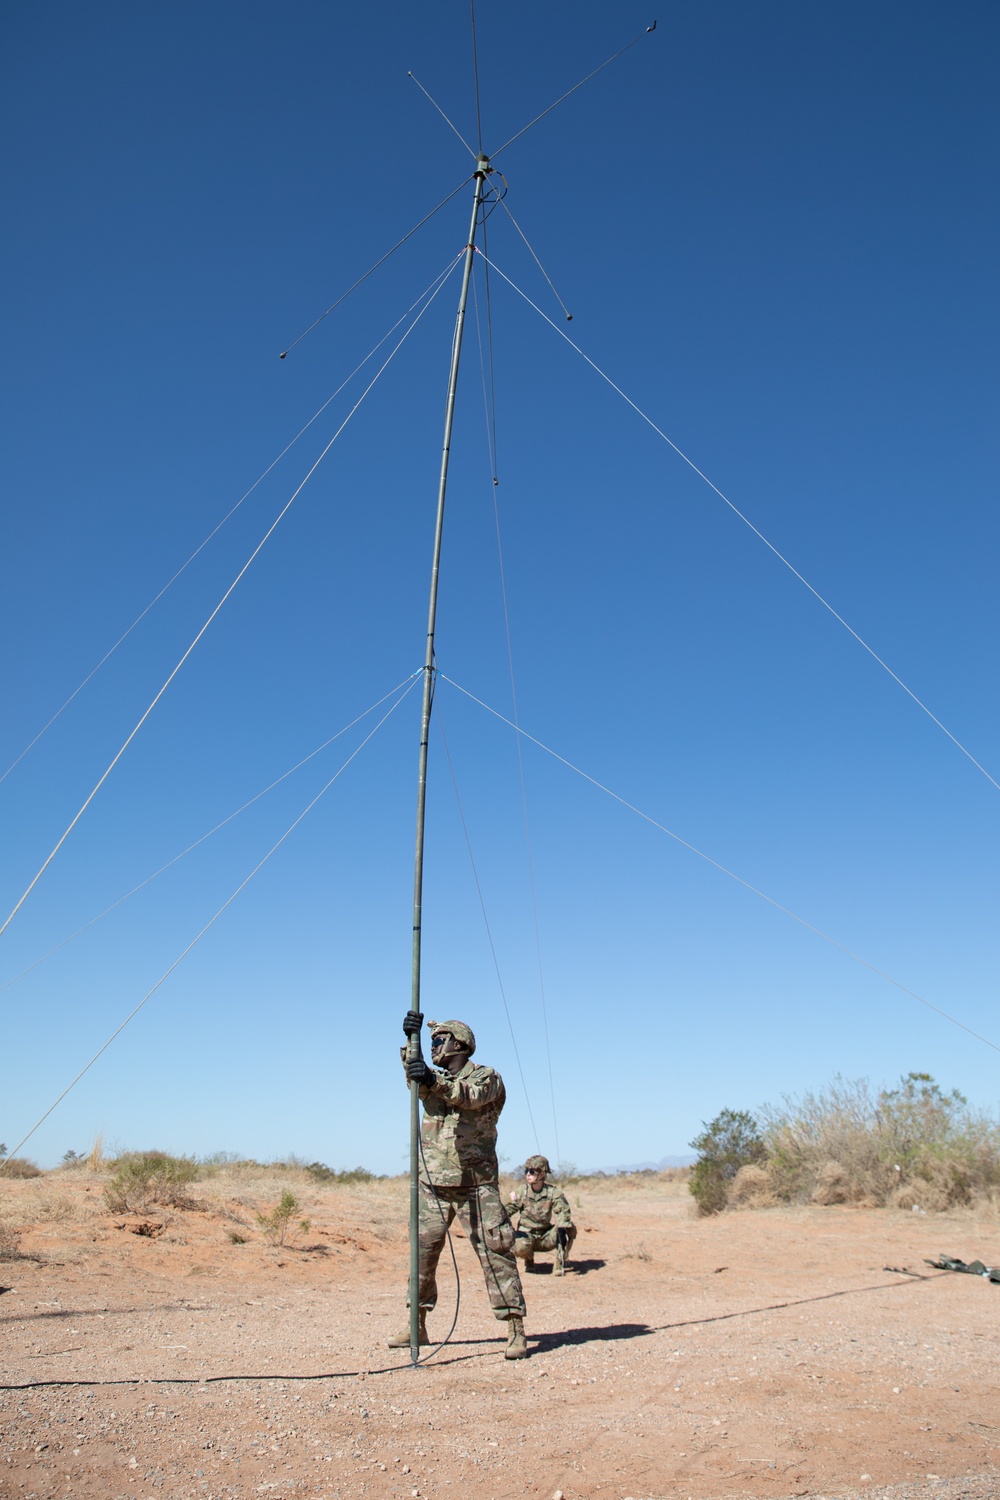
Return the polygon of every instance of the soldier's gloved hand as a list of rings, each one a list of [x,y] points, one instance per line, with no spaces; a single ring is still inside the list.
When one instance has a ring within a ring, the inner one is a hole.
[[[419,1035],[422,1025],[424,1019],[422,1013],[416,1013],[411,1010],[405,1014],[402,1024],[402,1028],[405,1034],[408,1038],[415,1035]]]
[[[406,1061],[405,1070],[408,1082],[430,1086],[435,1082],[437,1075],[431,1066],[422,1058]]]

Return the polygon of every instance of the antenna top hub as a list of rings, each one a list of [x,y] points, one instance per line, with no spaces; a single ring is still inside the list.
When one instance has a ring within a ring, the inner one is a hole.
[[[476,161],[476,175],[485,175],[492,170],[490,164],[489,157],[480,152],[477,156]]]

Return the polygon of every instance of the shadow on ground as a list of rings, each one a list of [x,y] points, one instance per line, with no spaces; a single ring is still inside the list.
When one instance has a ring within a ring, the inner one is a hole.
[[[632,1339],[650,1335],[658,1331],[646,1324],[634,1323],[623,1323],[603,1326],[572,1329],[545,1334],[535,1335],[529,1331],[529,1338],[533,1353],[546,1353],[562,1347],[570,1347],[593,1342],[606,1342]]]

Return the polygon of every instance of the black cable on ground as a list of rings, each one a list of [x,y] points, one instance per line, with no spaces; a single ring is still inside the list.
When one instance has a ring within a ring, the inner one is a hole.
[[[49,1380],[20,1383],[0,1384],[0,1393],[60,1387],[69,1388],[92,1388],[152,1385],[206,1385],[220,1383],[280,1381],[299,1383],[395,1373],[414,1367],[408,1364],[380,1368],[322,1373],[312,1375],[266,1374],[240,1374],[199,1377],[137,1377],[115,1380]],[[916,1274],[916,1279],[872,1286],[852,1288],[774,1304],[648,1327],[649,1334],[672,1331],[678,1328],[695,1326],[792,1308],[841,1297],[914,1286],[922,1282],[932,1282],[952,1273],[940,1272],[936,1275]],[[889,1268],[911,1277],[915,1274],[899,1268]]]

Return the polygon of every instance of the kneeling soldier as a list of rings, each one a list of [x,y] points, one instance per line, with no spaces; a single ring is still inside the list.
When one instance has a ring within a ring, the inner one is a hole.
[[[545,1181],[551,1166],[545,1156],[537,1155],[528,1158],[525,1164],[525,1182],[511,1195],[512,1213],[519,1217],[514,1247],[514,1254],[524,1262],[526,1270],[534,1270],[534,1254],[539,1251],[555,1251],[554,1275],[563,1275],[568,1255],[577,1234],[577,1228],[572,1224],[570,1206],[564,1194],[557,1186]]]

